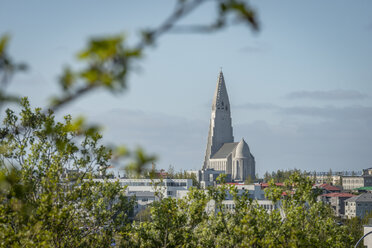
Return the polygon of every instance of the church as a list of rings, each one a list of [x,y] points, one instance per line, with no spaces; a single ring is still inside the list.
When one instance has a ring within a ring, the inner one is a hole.
[[[212,103],[212,109],[205,158],[201,172],[202,181],[214,181],[215,175],[223,173],[227,175],[228,181],[239,182],[243,182],[249,179],[255,180],[255,158],[251,153],[248,145],[243,138],[238,142],[234,142],[230,103],[223,74],[221,70],[218,76],[216,88]]]

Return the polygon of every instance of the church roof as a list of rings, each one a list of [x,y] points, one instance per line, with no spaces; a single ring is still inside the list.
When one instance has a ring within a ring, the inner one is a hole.
[[[213,110],[220,109],[224,109],[229,111],[229,100],[226,88],[224,77],[222,71],[220,71],[217,82],[216,88],[213,99],[212,104],[212,108]]]
[[[238,158],[248,158],[250,155],[250,151],[248,145],[243,138],[242,138],[240,142],[238,144],[236,148],[236,152],[235,157]]]
[[[220,149],[213,155],[211,159],[219,159],[226,158],[234,149],[239,143],[240,142],[236,142],[232,143],[224,143]]]

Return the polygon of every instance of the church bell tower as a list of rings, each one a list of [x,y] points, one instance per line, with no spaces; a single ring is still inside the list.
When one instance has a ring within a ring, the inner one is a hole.
[[[231,124],[231,118],[230,105],[223,74],[221,70],[218,76],[216,88],[213,99],[212,104],[212,110],[209,129],[205,158],[203,166],[203,169],[209,169],[209,161],[213,156],[221,147],[225,143],[229,143],[234,141],[232,125]]]

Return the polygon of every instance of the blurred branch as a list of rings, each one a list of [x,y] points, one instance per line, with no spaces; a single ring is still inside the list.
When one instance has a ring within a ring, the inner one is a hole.
[[[87,85],[83,86],[77,90],[76,90],[74,94],[68,95],[61,99],[60,100],[56,99],[55,98],[54,102],[50,108],[53,112],[54,112],[58,111],[61,107],[70,102],[71,102],[77,98],[82,96],[86,94],[99,86],[98,84],[89,84],[91,85]]]
[[[78,55],[78,59],[86,63],[84,69],[74,70],[69,68],[65,68],[59,80],[62,91],[62,93],[54,97],[48,111],[44,110],[44,114],[48,114],[50,110],[54,112],[58,111],[67,104],[91,92],[95,89],[103,88],[115,93],[126,89],[127,84],[128,72],[132,72],[135,65],[142,57],[144,50],[154,44],[160,37],[168,32],[181,33],[209,33],[218,31],[228,26],[243,22],[247,23],[254,31],[258,30],[258,24],[256,18],[255,13],[247,2],[242,0],[177,0],[174,11],[156,28],[144,30],[138,43],[133,46],[128,46],[125,35],[106,36],[89,40],[87,47],[82,50]],[[0,109],[3,102],[18,101],[18,97],[10,96],[5,94],[5,89],[9,83],[12,76],[17,72],[26,69],[26,65],[13,63],[6,52],[9,37],[6,35],[0,39]],[[177,23],[206,2],[210,2],[215,3],[217,10],[217,18],[209,24],[205,24],[184,26]],[[138,175],[146,169],[146,165],[151,162],[155,161],[155,157],[146,155],[142,150],[136,150],[133,155],[134,161],[127,168]],[[82,127],[77,125],[79,133],[89,133],[90,127]],[[231,22],[233,16],[237,22]]]
[[[179,33],[210,33],[218,31],[225,27],[239,23],[245,22],[256,32],[259,27],[255,13],[251,7],[246,1],[238,0],[217,0],[213,1],[207,0],[179,0],[176,4],[175,9],[159,26],[153,29],[146,30],[142,32],[142,37],[137,45],[132,49],[125,47],[124,41],[124,37],[110,37],[106,39],[94,39],[90,41],[89,48],[81,53],[79,58],[87,60],[90,64],[86,70],[80,73],[76,73],[66,70],[62,77],[61,84],[64,90],[67,94],[61,98],[55,99],[51,107],[55,111],[59,109],[66,104],[81,96],[86,94],[96,88],[103,87],[118,90],[124,89],[126,85],[127,72],[129,72],[133,63],[141,58],[145,48],[153,44],[163,35],[168,32]],[[176,25],[181,19],[185,17],[205,2],[216,2],[218,15],[215,21],[208,25]],[[82,79],[86,81],[85,85],[79,87],[72,91],[71,90],[78,78]],[[228,22],[227,15],[232,14],[235,18],[235,22]]]
[[[1,37],[0,38],[0,110],[1,112],[2,107],[5,102],[18,102],[19,98],[15,96],[9,95],[6,94],[6,89],[8,86],[14,74],[19,71],[24,71],[28,68],[25,64],[21,63],[14,63],[7,53],[7,47],[10,39],[9,35],[6,34]]]
[[[143,37],[143,38],[140,42],[136,47],[139,49],[144,49],[147,45],[152,44],[163,34],[172,28],[175,24],[178,21],[184,17],[188,14],[193,10],[203,3],[207,1],[208,0],[195,0],[190,2],[188,1],[178,1],[176,5],[175,11],[167,18],[165,20],[160,26],[154,29],[145,31],[142,33]]]

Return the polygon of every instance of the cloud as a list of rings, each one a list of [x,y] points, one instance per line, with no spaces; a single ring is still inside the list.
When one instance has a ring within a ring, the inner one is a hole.
[[[262,110],[273,110],[280,109],[280,107],[274,104],[268,103],[257,103],[247,102],[247,103],[236,105],[233,106],[234,109],[245,109]]]
[[[251,113],[251,108],[257,107],[268,111],[263,119],[239,124],[234,126],[235,137],[244,137],[257,161],[256,171],[262,175],[266,171],[295,168],[310,171],[328,171],[331,167],[333,171],[352,170],[360,170],[372,165],[371,155],[372,133],[372,106],[353,105],[341,107],[332,105],[319,107],[311,106],[283,106],[267,103],[249,103],[240,105],[241,107],[245,106]],[[273,114],[280,119],[271,122]]]
[[[268,103],[246,103],[239,107],[266,109],[280,115],[281,121],[274,123],[264,119],[259,120],[254,116],[252,121],[237,124],[233,123],[235,139],[245,138],[257,163],[257,171],[261,176],[264,172],[280,169],[297,168],[309,171],[328,171],[330,167],[333,171],[342,170],[358,170],[372,165],[372,161],[370,156],[372,140],[372,107],[362,106],[357,105],[344,107],[328,106],[321,107],[303,106],[286,107]],[[125,144],[132,149],[139,145],[143,147],[148,152],[159,156],[157,167],[167,169],[171,163],[177,170],[184,169],[200,169],[203,161],[209,124],[207,120],[200,121],[162,113],[136,111],[125,109],[118,109],[105,112],[99,112],[90,118],[102,120],[102,124],[105,128],[103,135],[105,141],[116,144]],[[308,117],[317,121],[309,121]]]
[[[246,110],[271,111],[275,111],[275,113],[288,116],[289,115],[293,116],[314,117],[324,119],[331,119],[341,121],[351,121],[360,120],[365,121],[372,122],[372,107],[359,105],[351,105],[343,107],[339,107],[331,105],[324,106],[320,107],[310,106],[282,106],[270,103],[256,103],[248,102],[243,104],[233,106],[233,108],[238,109]]]
[[[174,166],[176,170],[187,169],[199,169],[203,162],[208,130],[208,122],[193,120],[167,114],[154,112],[146,112],[124,109],[117,109],[109,111],[97,113],[92,119],[98,119],[103,121],[102,126],[105,127],[103,135],[105,141],[118,145],[122,144],[126,145],[131,149],[141,145],[148,153],[158,155],[158,160],[157,167],[167,169],[170,164]]]
[[[372,161],[370,155],[371,152],[372,134],[370,126],[360,122],[356,123],[342,122],[334,120],[328,120],[315,123],[310,123],[305,121],[293,123],[285,120],[277,124],[270,123],[266,121],[256,121],[235,126],[235,136],[238,137],[244,136],[252,152],[256,159],[256,169],[261,175],[266,171],[275,171],[279,169],[290,169],[296,168],[308,171],[328,171],[331,167],[333,171],[352,170],[358,170],[372,166]]]
[[[282,113],[290,115],[304,116],[315,117],[319,117],[325,119],[332,119],[340,121],[366,121],[371,124],[372,120],[372,107],[356,105],[351,106],[341,107],[330,106],[318,107],[306,106],[286,107],[282,107],[281,110]]]
[[[243,47],[238,50],[239,52],[252,53],[264,53],[270,50],[269,45],[267,43],[263,42],[256,42],[255,44],[249,45]]]
[[[236,109],[243,110],[271,111],[282,116],[292,116],[318,118],[325,120],[334,120],[346,122],[351,121],[361,121],[372,124],[372,107],[368,106],[358,105],[351,105],[340,107],[332,105],[320,106],[322,107],[314,106],[282,106],[270,103],[257,103],[247,102],[247,103],[236,105],[232,107]]]
[[[286,96],[286,98],[291,99],[305,99],[324,100],[359,100],[363,99],[368,98],[368,95],[354,90],[346,90],[338,89],[340,90],[320,91],[297,91],[290,93]]]

